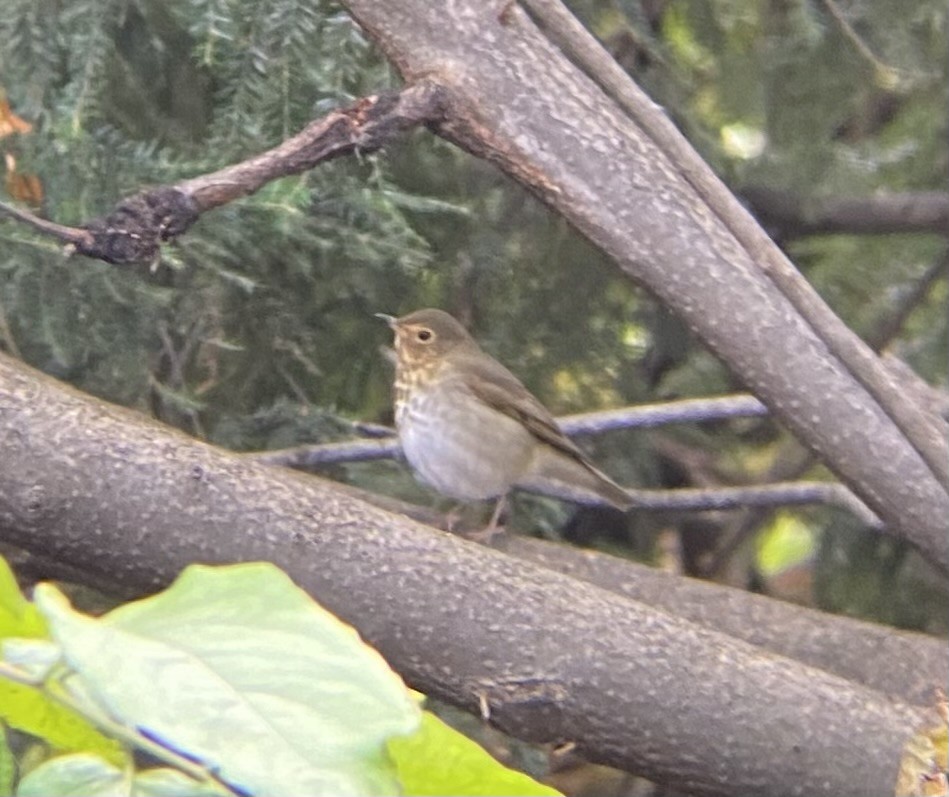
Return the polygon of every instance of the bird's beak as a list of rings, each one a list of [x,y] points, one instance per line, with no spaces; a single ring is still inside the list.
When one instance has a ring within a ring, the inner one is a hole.
[[[397,318],[393,316],[387,314],[381,313],[375,313],[374,316],[383,320],[388,324],[390,328],[394,330],[396,328]]]

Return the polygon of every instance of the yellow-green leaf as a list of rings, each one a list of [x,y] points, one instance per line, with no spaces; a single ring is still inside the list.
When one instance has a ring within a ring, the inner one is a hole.
[[[119,767],[126,763],[126,753],[119,743],[103,735],[83,717],[70,709],[54,701],[39,689],[0,677],[0,717],[11,727],[42,739],[56,750],[67,752],[87,752],[96,754]]]
[[[7,562],[0,556],[0,638],[13,636],[18,637],[44,638],[49,636],[45,620],[33,604],[25,598],[20,590],[14,575]]]
[[[404,795],[411,797],[425,797],[450,794],[459,797],[489,797],[507,795],[513,797],[555,796],[561,793],[538,782],[527,775],[505,767],[477,744],[449,726],[427,710],[423,714],[421,727],[412,735],[390,739],[388,745],[390,755],[395,763]]]

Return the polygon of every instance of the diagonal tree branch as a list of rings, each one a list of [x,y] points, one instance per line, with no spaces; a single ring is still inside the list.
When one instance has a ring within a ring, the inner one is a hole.
[[[169,431],[136,414],[82,395],[0,355],[0,536],[16,545],[78,565],[104,579],[146,589],[165,583],[189,562],[273,561],[324,605],[355,626],[414,687],[475,712],[487,705],[492,723],[522,739],[573,743],[580,754],[697,793],[783,795],[794,789],[813,795],[873,792],[894,780],[902,748],[922,716],[916,709],[834,675],[770,653],[615,594],[427,528],[354,499],[326,481],[252,463]]]
[[[618,263],[619,267],[680,315],[745,384],[897,533],[909,537],[933,554],[940,568],[949,570],[949,545],[941,519],[949,514],[949,450],[934,417],[903,392],[886,367],[828,308],[654,104],[620,70],[618,91],[602,90],[604,83],[589,65],[578,69],[596,43],[555,0],[526,0],[540,27],[518,5],[508,4],[499,13],[472,0],[459,0],[441,13],[419,0],[380,4],[374,0],[346,0],[345,4],[408,80],[437,77],[451,96],[438,132],[476,155],[492,162],[537,194]],[[552,30],[566,18],[588,38],[571,43]]]
[[[625,559],[598,552],[502,532],[492,539],[491,546],[509,555],[524,559],[646,604],[777,653],[833,673],[920,706],[931,702],[934,686],[945,682],[949,675],[949,663],[941,639],[822,612],[712,582],[678,576]],[[344,484],[338,487],[349,496],[439,528],[444,519],[439,512]]]
[[[653,143],[667,154],[681,174],[704,200],[709,211],[715,214],[763,271],[773,280],[834,354],[876,399],[924,459],[944,488],[949,487],[949,445],[932,418],[911,399],[902,394],[897,383],[865,344],[839,319],[674,126],[671,121],[626,74],[595,39],[559,0],[522,0],[525,6],[561,47],[642,127]]]

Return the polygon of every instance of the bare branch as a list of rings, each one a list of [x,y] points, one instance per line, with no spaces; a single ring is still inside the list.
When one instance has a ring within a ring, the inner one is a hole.
[[[866,525],[879,529],[882,525],[876,515],[843,485],[824,482],[796,482],[742,487],[720,487],[708,489],[648,490],[629,489],[639,510],[661,511],[666,510],[693,511],[732,509],[741,507],[810,504],[836,505],[853,513]],[[740,417],[759,417],[767,414],[767,408],[751,395],[739,395],[683,400],[559,417],[558,423],[567,435],[591,435],[619,429],[652,427],[671,423],[716,420]],[[401,455],[397,440],[384,438],[305,446],[276,451],[258,452],[242,455],[258,462],[307,470],[335,464],[397,458]],[[575,501],[575,496],[550,485],[541,492],[546,496]],[[378,434],[385,428],[373,425],[373,433]]]
[[[844,36],[853,46],[860,55],[873,69],[878,79],[883,82],[896,82],[896,70],[879,59],[852,26],[834,0],[822,0],[824,5],[841,30]]]
[[[843,485],[827,482],[787,482],[743,487],[722,487],[703,489],[646,490],[627,488],[635,501],[634,510],[665,511],[708,511],[760,506],[823,504],[838,506],[854,514],[867,526],[880,529],[882,525],[877,516]],[[308,470],[335,464],[397,458],[401,455],[398,443],[395,439],[353,441],[241,455],[262,464],[276,465]],[[551,485],[530,490],[549,497],[572,501],[578,500],[574,494]],[[582,499],[585,505],[607,505],[591,497]]]
[[[81,254],[119,264],[155,262],[162,244],[184,233],[204,212],[253,193],[272,180],[308,170],[320,163],[345,155],[376,151],[406,131],[416,126],[435,122],[441,117],[444,92],[434,83],[423,81],[400,91],[367,97],[312,122],[301,132],[268,151],[213,173],[185,180],[173,186],[160,186],[125,199],[108,216],[90,221],[77,229],[48,222],[10,206],[0,206],[0,211],[45,233],[65,241]]]
[[[897,303],[893,309],[867,338],[868,344],[876,351],[880,351],[887,347],[899,334],[907,320],[914,310],[925,301],[935,284],[949,274],[949,247],[941,256]]]
[[[768,414],[767,408],[752,396],[744,394],[700,399],[689,399],[641,405],[619,409],[562,416],[556,420],[566,434],[573,436],[595,435],[608,431],[629,428],[645,428],[673,423],[713,421],[744,417],[760,417]],[[399,456],[399,444],[386,438],[394,436],[395,429],[377,424],[357,423],[353,428],[375,439],[305,446],[275,451],[255,452],[246,456],[265,463],[305,469],[333,464],[393,458]]]
[[[712,582],[674,575],[624,558],[527,537],[502,532],[491,539],[491,547],[630,598],[764,648],[839,675],[916,704],[928,703],[934,684],[944,683],[949,675],[949,662],[941,640],[922,634],[897,631],[889,627],[817,611]],[[442,529],[443,513],[342,483],[339,488],[349,496]],[[908,660],[915,663],[910,669],[905,666]]]
[[[84,229],[65,226],[40,218],[25,210],[0,202],[0,215],[6,215],[16,220],[26,224],[43,233],[52,236],[77,249],[81,246],[91,245],[91,235]]]
[[[563,416],[556,420],[564,432],[572,436],[594,435],[609,431],[631,428],[647,428],[677,423],[717,421],[739,418],[760,417],[769,415],[767,407],[751,394],[734,394],[727,396],[679,400],[639,405],[632,407]]]
[[[352,462],[360,462],[398,458],[401,452],[397,439],[391,438],[358,440],[316,445],[308,445],[278,450],[242,454],[247,459],[270,465],[278,465],[303,470],[309,470],[330,465]]]
[[[502,551],[596,585],[772,651],[843,676],[914,703],[927,704],[934,685],[947,682],[949,663],[942,640],[916,633],[902,632],[880,625],[832,615],[714,583],[674,575],[624,559],[588,550],[579,550],[541,540],[500,534],[494,545]]]
[[[803,197],[787,191],[761,186],[746,186],[740,193],[766,229],[780,240],[816,235],[839,234],[872,235],[923,232],[949,236],[949,193],[942,191],[899,193],[861,197],[835,197],[812,199]]]
[[[666,490],[646,490],[628,489],[636,502],[636,508],[658,511],[668,510],[689,511],[719,510],[766,506],[820,504],[834,505],[849,511],[871,528],[882,529],[881,521],[855,495],[842,485],[830,482],[778,482],[774,483],[741,487],[685,488]]]

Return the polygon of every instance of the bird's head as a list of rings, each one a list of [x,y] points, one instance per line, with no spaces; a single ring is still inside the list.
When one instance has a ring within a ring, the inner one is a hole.
[[[376,314],[388,323],[395,336],[395,350],[400,365],[425,365],[434,363],[458,347],[473,344],[473,339],[458,321],[443,311],[436,309],[422,309],[399,318],[382,314]]]

